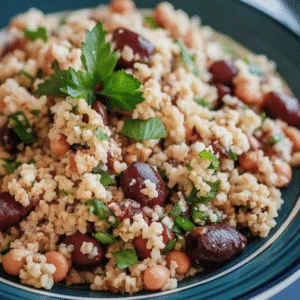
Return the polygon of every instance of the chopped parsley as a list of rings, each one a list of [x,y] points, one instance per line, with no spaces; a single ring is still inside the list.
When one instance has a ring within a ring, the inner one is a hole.
[[[171,215],[175,216],[179,216],[181,214],[181,210],[179,204],[179,200],[177,200],[174,205],[170,213]]]
[[[263,110],[260,115],[261,119],[261,121],[263,124],[266,119],[266,117],[267,117],[265,112]]]
[[[40,110],[32,110],[30,111],[33,115],[38,116],[40,112]]]
[[[192,222],[192,221],[187,218],[181,217],[182,216],[177,216],[174,221],[175,223],[176,224],[186,232],[190,231],[191,229],[195,228],[195,226]]]
[[[194,61],[192,57],[188,52],[186,48],[182,42],[178,40],[176,42],[179,47],[180,51],[181,58],[184,64],[188,71],[192,72],[194,75],[198,77],[200,74],[199,70]]]
[[[270,144],[274,145],[280,142],[284,139],[284,135],[281,133],[276,133],[272,135],[269,141],[270,143]]]
[[[169,180],[166,174],[166,170],[162,169],[158,169],[158,172],[161,177],[166,184],[168,184]]]
[[[156,118],[152,118],[152,119],[145,120],[135,119],[128,119],[126,120],[122,129],[122,134],[127,137],[131,138],[137,141],[156,139],[164,138],[166,137],[166,133],[165,128],[160,119]]]
[[[207,102],[207,101],[202,98],[195,98],[194,101],[199,105],[206,108],[211,108],[211,104]]]
[[[191,217],[194,222],[197,220],[201,221],[205,221],[209,218],[208,217],[204,212],[200,211],[197,207],[193,206],[191,208]]]
[[[44,70],[41,68],[40,67],[37,71],[37,75],[36,73],[37,78],[41,78],[40,79],[44,77]]]
[[[63,93],[68,95],[72,98],[84,98],[90,106],[96,99],[96,93],[106,96],[109,100],[109,105],[116,107],[122,110],[132,111],[138,104],[144,101],[143,94],[140,90],[141,82],[129,74],[123,71],[114,71],[118,58],[118,52],[111,52],[111,44],[105,40],[105,32],[100,21],[92,30],[86,32],[86,39],[82,46],[82,51],[81,60],[85,70],[76,71],[71,66],[67,71],[56,69],[55,73],[38,86],[36,93],[46,95],[59,95]],[[103,86],[102,90],[98,91],[94,89],[100,82]]]
[[[175,234],[177,238],[181,238],[183,235],[183,231],[182,233],[181,227],[176,224],[175,223],[172,229],[173,233]]]
[[[36,30],[34,30],[24,29],[24,33],[25,37],[29,39],[30,40],[34,41],[38,39],[40,39],[47,43],[48,40],[47,29],[44,27],[39,26]]]
[[[35,137],[30,124],[24,113],[20,111],[17,112],[8,116],[10,125],[13,130],[25,144],[31,144],[35,142]]]
[[[0,254],[3,255],[4,255],[10,251],[10,248],[11,242],[9,242],[7,247],[2,250],[0,250]]]
[[[146,16],[144,19],[144,20],[148,27],[150,27],[152,29],[156,29],[161,28],[156,22],[152,16]]]
[[[170,241],[169,241],[163,250],[164,255],[165,254],[174,249],[175,246],[177,241],[178,240],[174,239]]]
[[[30,164],[28,165],[36,163],[36,160],[32,158],[33,159],[29,159],[27,162],[27,164]]]
[[[110,234],[106,231],[102,230],[104,231],[100,231],[94,234],[93,235],[94,238],[102,244],[106,245],[114,243],[117,239],[114,235]]]
[[[102,130],[100,127],[97,127],[95,131],[95,135],[98,140],[108,140],[109,138]]]
[[[211,163],[209,167],[211,169],[218,170],[220,165],[220,163],[218,159],[215,155],[213,155],[211,151],[207,150],[203,150],[198,154],[200,158],[211,161]]]
[[[36,79],[30,74],[24,70],[20,70],[19,75],[21,75],[27,78],[32,82]]]
[[[245,56],[244,61],[248,66],[248,69],[251,74],[259,76],[262,76],[264,72],[263,67],[257,64],[250,62],[249,58]]]
[[[111,226],[116,227],[118,226],[119,222],[118,220],[112,211],[109,209],[107,207],[102,201],[97,199],[98,198],[92,198],[83,203],[85,204],[83,205],[90,206],[89,211],[95,215],[100,219],[105,221],[109,223]],[[115,222],[111,222],[110,218],[111,216],[114,221]]]
[[[105,187],[115,183],[115,182],[107,172],[102,170],[100,167],[101,166],[96,166],[98,167],[93,168],[92,173],[95,174],[99,174],[101,175],[101,179],[100,180],[101,184]]]
[[[188,161],[188,163],[185,164],[187,165],[185,165],[188,170],[191,171],[192,169],[191,165]]]
[[[116,260],[117,266],[118,268],[123,269],[129,267],[138,263],[138,260],[136,252],[134,249],[127,249],[119,251],[115,252],[112,252],[112,253]]]
[[[238,159],[236,154],[230,149],[229,148],[228,154],[231,160],[236,161],[238,160],[236,159]]]
[[[23,163],[19,162],[18,162],[14,160],[10,161],[6,161],[2,166],[6,171],[9,175],[10,174],[14,173],[17,168]]]

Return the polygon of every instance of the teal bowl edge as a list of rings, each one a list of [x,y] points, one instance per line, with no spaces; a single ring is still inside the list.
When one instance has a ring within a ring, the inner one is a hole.
[[[299,251],[300,237],[300,215],[295,210],[295,206],[300,195],[300,170],[296,169],[293,173],[293,178],[289,188],[283,190],[283,197],[285,201],[277,221],[277,225],[266,239],[253,241],[243,255],[216,271],[209,274],[201,274],[196,277],[188,279],[180,283],[178,290],[152,294],[141,293],[136,296],[113,295],[106,292],[95,292],[87,290],[86,285],[74,288],[69,288],[59,285],[50,292],[43,290],[41,291],[18,285],[14,278],[8,278],[15,285],[13,286],[0,282],[0,293],[1,299],[62,299],[60,295],[64,295],[65,299],[76,297],[83,300],[85,297],[101,299],[116,297],[130,299],[156,298],[163,299],[182,299],[188,297],[192,299],[248,299],[272,289],[287,278],[299,273],[300,267],[300,255]],[[199,14],[202,18],[203,23],[211,26],[218,31],[225,33],[251,50],[256,53],[264,53],[271,59],[277,62],[279,72],[287,82],[297,97],[300,98],[300,72],[299,68],[300,64],[300,37],[277,21],[247,4],[234,0],[202,0],[197,3],[191,0],[182,1],[175,0],[170,2],[191,14]],[[6,24],[9,18],[16,14],[24,11],[33,5],[46,13],[94,6],[108,1],[81,0],[65,1],[52,0],[10,1],[4,0],[0,5],[0,26]],[[282,232],[274,242],[251,260],[242,264],[275,237],[282,228]],[[138,7],[152,7],[160,1],[154,0],[144,0],[137,3]],[[240,264],[244,265],[224,275],[221,274]],[[286,228],[284,224],[290,219],[290,223]],[[198,282],[207,281],[200,285],[194,286]],[[211,277],[217,277],[216,279],[208,281]],[[7,2],[3,7],[3,2]]]

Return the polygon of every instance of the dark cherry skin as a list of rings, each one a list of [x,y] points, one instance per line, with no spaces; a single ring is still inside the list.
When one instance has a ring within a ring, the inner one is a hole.
[[[15,199],[10,193],[6,192],[1,192],[0,195],[0,231],[3,231],[15,225],[16,225],[24,219],[34,208],[34,207],[38,205],[40,199],[35,199],[30,202],[29,206],[25,207],[15,200]]]
[[[217,88],[218,96],[218,100],[220,100],[226,95],[231,93],[231,91],[230,87],[224,85],[220,83],[214,83],[216,84],[212,84]]]
[[[3,147],[5,151],[6,151],[10,154],[15,154],[19,151],[17,148],[18,145],[22,142],[18,135],[12,130],[14,129],[9,128],[7,122],[0,130],[0,146]]]
[[[145,63],[149,63],[153,53],[154,53],[154,45],[149,41],[138,34],[127,29],[123,28],[118,28],[113,32],[112,41],[115,45],[116,49],[122,51],[126,45],[133,50],[134,55],[138,55],[138,59],[135,58],[131,61],[126,61],[121,56],[118,62],[118,66],[122,68],[133,68],[134,63],[138,62]]]
[[[145,259],[151,256],[151,253],[152,249],[147,249],[147,239],[142,238],[142,236],[140,236],[135,238],[134,238],[132,242],[139,258],[141,259]],[[164,244],[167,245],[170,241],[175,239],[175,235],[174,234],[165,224],[162,224],[163,228],[163,230],[162,235]]]
[[[105,126],[108,126],[109,123],[107,111],[105,106],[99,101],[95,101],[92,105],[92,109],[96,111],[102,118],[103,122]]]
[[[64,244],[68,245],[72,244],[74,246],[74,250],[72,252],[72,261],[75,267],[79,269],[86,269],[100,265],[104,258],[104,252],[102,248],[98,242],[92,237],[89,236],[85,234],[83,234],[78,231],[77,232],[70,236],[66,236],[63,240]],[[83,254],[80,250],[81,247],[84,241],[85,242],[89,243],[90,241],[98,250],[98,254],[94,257],[90,258],[87,254]]]
[[[212,75],[212,79],[214,83],[220,83],[224,85],[232,85],[232,82],[234,78],[238,73],[238,69],[234,66],[233,62],[229,60],[225,61],[226,60],[221,60],[212,63],[209,68],[209,71]]]
[[[137,162],[132,162],[128,167],[123,173],[121,179],[121,186],[124,192],[126,198],[132,199],[138,202],[143,206],[153,207],[157,205],[163,206],[165,202],[167,195],[167,189],[165,184],[163,180],[156,170],[147,163]],[[145,189],[144,181],[148,179],[156,185],[156,189],[158,193],[158,197],[154,198],[150,198],[150,197],[141,193],[141,189]]]
[[[298,101],[295,97],[283,93],[271,92],[266,94],[263,101],[262,108],[266,113],[269,117],[282,120],[286,122],[292,126],[296,126],[300,125],[300,105]]]
[[[141,213],[141,207],[140,203],[130,199],[126,200],[122,200],[122,201],[118,203],[118,205],[121,211],[121,214],[117,216],[120,222],[127,218],[130,218],[132,221],[133,216],[137,215],[137,214]]]
[[[226,262],[230,260],[240,253],[246,248],[247,244],[247,239],[238,231],[232,227],[224,224],[213,224],[208,226],[195,228],[193,229],[185,235],[185,250],[187,254],[194,262],[202,264],[217,264]]]

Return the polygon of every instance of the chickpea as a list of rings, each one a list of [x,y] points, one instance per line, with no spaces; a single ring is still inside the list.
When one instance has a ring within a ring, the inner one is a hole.
[[[14,250],[10,250],[7,254],[4,255],[3,260],[3,268],[6,273],[10,275],[19,275],[21,270],[23,267],[25,263],[25,258],[23,258],[20,260],[19,261],[15,259],[14,254]]]
[[[56,270],[54,274],[53,273],[53,278],[54,282],[58,282],[64,279],[66,276],[69,270],[68,263],[67,259],[60,253],[56,251],[50,251],[45,254],[47,261],[47,263],[52,264],[56,267]]]
[[[131,0],[113,0],[110,4],[110,8],[112,12],[121,14],[125,14],[132,13],[135,9],[135,5],[133,1]]]
[[[69,158],[69,168],[72,173],[76,173],[78,172],[77,163],[76,165],[75,155],[73,154],[71,154]]]
[[[239,157],[239,162],[243,169],[244,169],[247,171],[252,172],[254,173],[258,171],[258,166],[259,152],[257,151],[250,151],[246,153],[245,153]]]
[[[70,146],[68,142],[67,143],[67,138],[65,135],[61,135],[60,139],[58,140],[51,140],[50,143],[50,149],[53,154],[57,156],[63,156],[68,150]]]
[[[241,80],[237,80],[234,91],[236,96],[244,102],[244,103],[249,104],[260,105],[262,101],[262,95],[260,91],[260,89],[259,82],[254,81],[250,81],[243,79],[239,79]]]
[[[283,161],[276,161],[274,165],[274,170],[277,175],[277,179],[275,183],[276,187],[282,188],[287,186],[290,182],[292,178],[292,170],[289,164]]]
[[[143,275],[143,278],[144,286],[146,290],[155,291],[159,290],[167,283],[170,276],[170,274],[169,269],[163,266],[159,265],[153,265],[155,266],[148,267],[145,271]]]
[[[166,254],[166,256],[167,266],[170,267],[171,261],[175,261],[176,262],[178,266],[176,269],[176,273],[180,275],[186,275],[188,272],[191,266],[191,262],[189,257],[183,252],[175,250],[174,250]]]
[[[296,152],[300,151],[300,130],[294,127],[289,126],[289,127],[284,128],[284,132],[288,139],[292,142],[293,146],[293,151]]]

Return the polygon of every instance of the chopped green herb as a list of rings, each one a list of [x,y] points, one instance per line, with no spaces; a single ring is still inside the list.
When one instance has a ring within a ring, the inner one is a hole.
[[[66,24],[67,22],[67,18],[64,14],[60,19],[59,23],[61,26]]]
[[[95,135],[98,140],[108,140],[109,138],[102,130],[100,127],[97,127],[95,131]]]
[[[165,254],[174,249],[175,246],[177,241],[178,240],[174,239],[170,241],[169,241],[167,245],[165,247],[163,251],[164,255]]]
[[[98,218],[107,222],[113,226],[113,227],[117,227],[119,223],[118,219],[116,217],[113,212],[109,209],[107,207],[102,201],[95,198],[91,199],[90,199],[83,203],[85,204],[83,205],[90,206],[90,212],[97,216]],[[109,221],[110,217],[112,217],[114,218],[114,222]]]
[[[177,43],[179,47],[182,60],[186,67],[188,71],[192,72],[194,75],[198,77],[200,74],[199,70],[194,61],[192,57],[187,51],[186,47],[184,45],[181,41],[177,40],[176,43]]]
[[[201,221],[205,221],[209,218],[208,217],[204,212],[200,211],[197,207],[193,206],[191,208],[191,217],[193,221],[197,220]]]
[[[269,141],[270,143],[270,144],[274,145],[280,142],[284,139],[284,135],[281,133],[277,133],[273,134]]]
[[[218,214],[216,214],[217,218],[216,223],[221,223],[223,221],[222,217]]]
[[[187,163],[185,164],[187,165],[185,165],[188,170],[191,171],[192,169],[192,168],[189,162]]]
[[[25,144],[31,144],[35,142],[35,137],[34,135],[30,124],[24,113],[20,111],[17,112],[8,116],[10,125],[13,130]]]
[[[9,174],[15,173],[13,172],[23,163],[19,162],[18,162],[14,160],[12,161],[6,161],[2,166],[6,171]]]
[[[76,115],[78,111],[78,106],[74,106],[71,111],[72,113]]]
[[[233,50],[231,46],[231,44],[230,46],[227,42],[226,44],[224,43],[223,42],[222,49],[223,53],[224,53],[231,56],[232,54],[233,56]]]
[[[115,182],[107,172],[102,170],[100,166],[96,166],[98,167],[93,168],[92,173],[95,174],[99,174],[101,175],[101,179],[100,180],[101,184],[105,187],[109,185],[114,184]]]
[[[37,75],[36,73],[37,78],[41,78],[40,79],[44,77],[44,70],[41,68],[40,67],[37,71]]]
[[[177,216],[174,221],[175,221],[175,225],[176,224],[180,227],[186,232],[190,231],[191,229],[195,228],[195,226],[189,219],[179,216]]]
[[[251,210],[251,206],[249,204],[247,205],[243,205],[238,207],[239,212],[242,211],[246,211]]]
[[[249,58],[247,56],[245,59],[244,57],[244,62],[248,65],[248,69],[250,73],[255,75],[259,76],[263,75],[264,72],[263,67],[257,64],[250,62]]]
[[[69,191],[67,191],[63,189],[59,189],[57,188],[56,192],[58,193],[56,194],[61,194],[66,196],[71,195],[73,195],[73,193]]]
[[[35,79],[33,76],[24,70],[20,70],[19,75],[21,75],[27,78],[31,81],[34,81]]]
[[[24,29],[24,33],[25,37],[29,39],[34,41],[38,39],[40,39],[47,43],[48,40],[47,29],[44,27],[39,26],[36,30],[34,30]]]
[[[36,163],[36,160],[32,158],[33,159],[29,159],[27,162],[28,165]]]
[[[40,112],[40,110],[31,110],[31,113],[36,116],[38,116]]]
[[[145,120],[135,119],[128,119],[126,120],[122,129],[122,134],[137,141],[156,139],[164,138],[166,137],[166,133],[165,128],[160,119],[156,118],[152,118],[152,119]]]
[[[80,126],[80,129],[84,130],[88,130],[92,128],[91,127],[87,125],[84,125]]]
[[[152,16],[146,16],[144,19],[146,24],[148,24],[146,25],[152,29],[156,29],[160,28],[160,27],[156,22]]]
[[[129,267],[138,263],[138,260],[136,252],[134,249],[125,249],[127,250],[123,250],[116,252],[112,252],[112,253],[116,260],[117,266],[118,268],[123,269]]]
[[[197,98],[193,100],[199,105],[207,108],[211,108],[211,104],[207,102],[207,101],[202,98]]]
[[[173,233],[175,234],[177,238],[181,238],[183,235],[181,228],[181,227],[176,224],[175,223],[172,229]]]
[[[93,233],[93,237],[102,244],[106,245],[114,243],[117,239],[114,235],[110,234],[106,231],[100,231],[94,234]]]
[[[58,61],[57,60],[53,60],[51,64],[51,68],[55,70],[60,70],[60,66]]]
[[[267,117],[265,112],[263,110],[260,115],[261,117],[261,119],[262,125],[266,119],[266,117]]]
[[[0,249],[0,254],[3,255],[4,255],[10,251],[10,248],[11,242],[9,242],[7,247],[5,249],[1,250]]]
[[[211,169],[218,170],[220,165],[220,163],[217,157],[213,155],[211,151],[207,150],[203,150],[198,154],[200,158],[211,161],[211,165],[208,167]]]
[[[166,174],[166,170],[162,169],[158,169],[158,171],[163,180],[167,185],[169,181],[169,180]]]
[[[236,161],[238,160],[236,159],[238,159],[236,154],[230,149],[229,148],[228,154],[231,160]]]
[[[179,216],[181,214],[181,210],[179,204],[179,200],[177,200],[174,205],[170,213],[171,215],[175,216]]]

